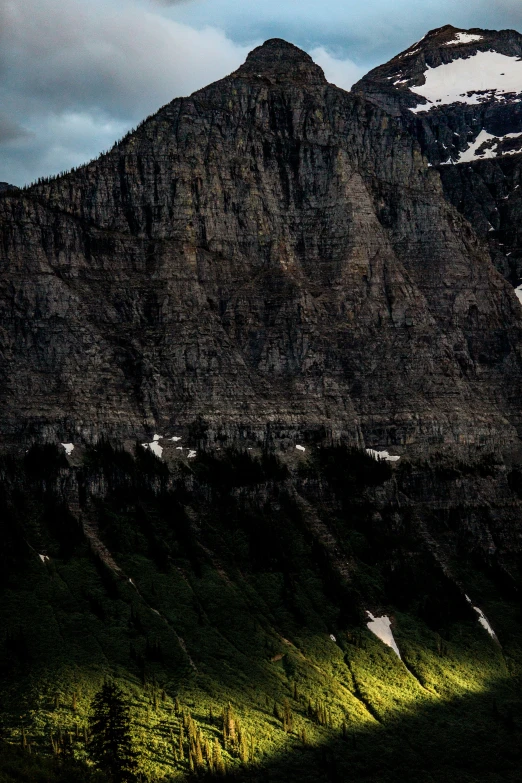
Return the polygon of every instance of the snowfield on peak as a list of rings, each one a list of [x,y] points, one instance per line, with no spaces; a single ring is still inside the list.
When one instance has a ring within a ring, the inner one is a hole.
[[[457,32],[455,38],[449,41],[444,44],[446,46],[462,43],[467,43],[475,41],[482,40],[483,36],[480,35],[461,32]]]
[[[449,63],[432,68],[428,66],[425,72],[425,84],[411,87],[413,92],[426,98],[430,104],[421,104],[409,110],[415,113],[429,111],[431,104],[439,105],[447,105],[458,102],[473,104],[477,104],[493,97],[502,100],[507,93],[522,93],[522,59],[507,56],[491,50],[486,52],[480,51],[468,58],[458,58]]]

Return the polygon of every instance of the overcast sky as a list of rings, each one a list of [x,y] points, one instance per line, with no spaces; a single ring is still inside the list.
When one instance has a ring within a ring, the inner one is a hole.
[[[328,79],[346,89],[371,68],[410,46],[430,29],[450,23],[457,27],[514,28],[522,31],[522,0],[323,0],[0,0],[0,180],[20,185],[84,162],[111,146],[113,142],[150,113],[177,96],[186,95],[238,68],[252,47],[271,37],[282,37],[306,49],[323,68]]]

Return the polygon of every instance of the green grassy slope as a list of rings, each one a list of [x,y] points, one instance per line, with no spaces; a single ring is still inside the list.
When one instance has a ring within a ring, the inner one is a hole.
[[[101,443],[72,467],[54,447],[33,448],[22,460],[4,458],[1,466],[0,659],[1,713],[0,780],[89,780],[94,773],[90,760],[87,727],[90,700],[107,675],[116,680],[132,704],[134,738],[143,780],[177,780],[213,772],[212,750],[218,743],[229,777],[239,780],[495,781],[520,779],[522,627],[518,598],[519,555],[512,518],[520,514],[517,475],[486,459],[472,465],[403,465],[394,470],[350,449],[308,449],[311,456],[286,464],[269,455],[224,451],[166,465],[141,448],[134,456]],[[366,628],[366,611],[390,614],[402,661]],[[479,624],[464,592],[486,613],[500,641],[493,640]],[[193,772],[188,737],[198,734],[204,762]],[[491,539],[497,540],[498,551],[491,555]],[[494,481],[495,497],[486,499]]]

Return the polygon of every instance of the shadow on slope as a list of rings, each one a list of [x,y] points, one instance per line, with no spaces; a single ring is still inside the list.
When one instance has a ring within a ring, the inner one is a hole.
[[[0,665],[5,736],[19,744],[24,735],[36,752],[49,752],[51,739],[86,726],[90,697],[108,673],[125,687],[133,707],[143,775],[151,780],[180,779],[189,772],[190,747],[185,736],[182,754],[179,747],[181,728],[191,717],[201,729],[204,741],[221,743],[229,772],[239,780],[463,780],[512,780],[519,740],[520,610],[477,547],[459,566],[463,582],[489,601],[484,608],[498,631],[503,650],[481,629],[443,557],[446,550],[454,557],[478,539],[492,506],[465,500],[475,486],[483,486],[495,471],[495,464],[463,465],[414,472],[406,466],[398,473],[353,451],[326,449],[289,468],[270,458],[228,453],[223,458],[205,454],[199,463],[180,462],[169,469],[148,452],[138,449],[136,457],[105,445],[88,453],[75,471],[49,449],[34,449],[21,464],[3,465],[3,552]],[[366,629],[364,608],[392,613],[404,664]],[[249,746],[224,742],[222,712],[230,702]],[[405,489],[421,498],[426,510],[409,507]],[[76,754],[87,757],[80,736]],[[106,549],[92,545],[95,535]]]
[[[343,781],[375,781],[381,783],[397,783],[427,781],[466,783],[481,783],[520,780],[520,765],[522,761],[522,728],[520,695],[499,709],[497,698],[504,685],[498,682],[491,690],[462,697],[419,706],[379,725],[365,729],[347,727],[343,736],[312,748],[296,742],[291,750],[252,769],[242,769],[229,778],[235,781],[270,781],[274,783],[285,781],[308,781],[315,783],[339,783]]]

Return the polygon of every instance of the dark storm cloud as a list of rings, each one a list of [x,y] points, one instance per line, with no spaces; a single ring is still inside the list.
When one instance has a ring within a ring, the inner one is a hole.
[[[19,98],[28,108],[40,106],[50,112],[106,110],[111,116],[126,118],[132,115],[139,117],[178,95],[187,93],[200,86],[212,70],[222,76],[239,65],[248,50],[232,43],[220,31],[209,28],[199,31],[152,13],[142,6],[129,2],[93,0],[87,5],[76,0],[11,0],[4,5],[0,28],[0,45],[3,55],[0,65],[0,79],[3,89]]]

